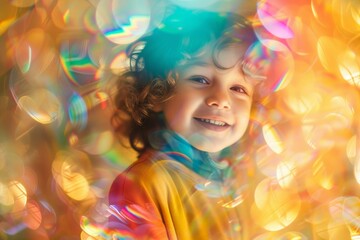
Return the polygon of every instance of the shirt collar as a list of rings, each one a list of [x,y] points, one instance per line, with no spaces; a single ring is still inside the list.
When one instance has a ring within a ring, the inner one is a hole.
[[[164,129],[152,132],[149,136],[149,141],[151,146],[156,150],[164,153],[171,158],[183,164],[190,169],[200,175],[210,180],[214,180],[218,181],[222,180],[223,172],[228,167],[220,164],[213,160],[209,154],[209,153],[199,150],[194,147],[185,139],[171,130]]]

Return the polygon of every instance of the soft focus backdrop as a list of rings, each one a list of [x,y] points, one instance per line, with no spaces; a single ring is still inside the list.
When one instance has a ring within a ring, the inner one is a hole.
[[[254,66],[269,76],[260,93],[262,100],[252,120],[252,128],[260,130],[260,134],[252,136],[252,146],[249,150],[256,167],[257,179],[251,222],[258,224],[264,229],[257,239],[306,239],[303,233],[291,231],[278,233],[293,224],[312,223],[314,239],[360,239],[360,123],[359,114],[360,97],[360,0],[352,0],[156,0],[1,0],[0,7],[0,239],[94,239],[98,235],[106,236],[106,229],[102,228],[109,214],[107,210],[107,193],[112,181],[118,173],[135,160],[135,153],[115,139],[110,124],[112,108],[111,99],[114,93],[114,79],[127,65],[125,54],[126,46],[158,25],[164,16],[167,4],[177,4],[183,7],[205,9],[212,11],[233,11],[251,18],[260,43],[252,47],[249,57]]]

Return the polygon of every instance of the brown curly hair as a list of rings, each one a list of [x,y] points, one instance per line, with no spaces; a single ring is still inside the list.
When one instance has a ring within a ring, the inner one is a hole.
[[[149,147],[148,134],[155,129],[164,128],[165,124],[161,113],[156,111],[156,107],[171,97],[178,80],[178,69],[193,57],[197,57],[204,53],[205,47],[214,42],[212,53],[214,64],[221,69],[230,68],[234,66],[223,66],[217,57],[219,51],[229,45],[245,43],[250,44],[256,41],[255,35],[248,21],[241,16],[231,13],[221,14],[217,13],[175,8],[160,26],[128,47],[127,54],[130,61],[130,68],[117,79],[117,93],[114,100],[116,109],[112,117],[112,124],[117,134],[128,138],[132,148],[141,153]]]

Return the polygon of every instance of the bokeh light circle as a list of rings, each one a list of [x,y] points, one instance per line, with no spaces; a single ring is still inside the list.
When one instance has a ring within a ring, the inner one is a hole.
[[[259,91],[261,95],[265,96],[282,89],[289,85],[289,84],[292,79],[295,69],[294,59],[292,54],[288,47],[279,41],[268,39],[264,39],[257,42],[250,46],[244,56],[243,63],[243,68],[245,73],[256,78],[263,78]]]
[[[128,44],[133,42],[146,33],[150,23],[151,12],[150,11],[149,2],[146,0],[120,1],[104,0],[99,2],[97,6],[96,13],[96,21],[99,28],[107,39],[117,44]]]
[[[279,186],[276,180],[271,178],[267,178],[260,182],[257,186],[255,190],[254,199],[254,203],[251,210],[251,214],[253,219],[262,227],[267,230],[272,231],[277,231],[282,229],[286,227],[292,223],[297,217],[299,213],[301,206],[301,200],[296,190],[292,189],[284,189]]]

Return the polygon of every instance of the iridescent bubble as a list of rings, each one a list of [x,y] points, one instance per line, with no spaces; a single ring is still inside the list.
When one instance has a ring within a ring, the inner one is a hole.
[[[299,196],[296,190],[292,189],[288,189],[284,190],[278,185],[276,180],[268,178],[259,183],[255,190],[254,199],[254,204],[251,210],[252,217],[256,222],[258,224],[267,230],[272,231],[277,231],[282,229],[290,225],[297,217],[299,213],[301,206],[301,201]]]
[[[62,116],[62,106],[57,96],[56,96],[51,92],[47,89],[40,87],[35,83],[31,81],[24,79],[20,72],[15,69],[11,72],[10,79],[10,90],[15,101],[18,104],[19,108],[25,112],[32,118],[38,122],[44,124],[48,124],[53,122],[58,119],[60,120]]]
[[[150,22],[150,16],[151,16],[149,4],[147,0],[143,0],[123,1],[103,0],[97,5],[96,14],[96,21],[98,26],[106,38],[113,42],[117,44],[128,44],[133,42],[146,33]]]
[[[50,37],[43,29],[39,28],[34,28],[26,32],[23,37],[16,49],[16,62],[19,68],[26,78],[30,80],[35,82],[39,82],[42,78],[40,77],[44,72],[55,60],[56,55],[56,51],[54,47]]]
[[[163,22],[164,18],[167,13],[168,9],[168,2],[160,0],[151,0],[149,6],[150,4],[151,20],[148,28],[148,32],[153,30],[155,28],[159,27]]]
[[[93,37],[89,43],[89,56],[96,66],[105,66],[106,70],[110,69],[114,74],[118,75],[122,73],[129,65],[129,59],[126,52],[127,45],[117,45],[109,41],[102,35],[99,34]]]
[[[254,43],[247,51],[244,56],[243,65],[243,69],[246,74],[260,79],[261,78],[263,79],[262,86],[259,90],[264,95],[274,92],[278,91],[284,88],[288,85],[292,78],[294,71],[294,60],[292,54],[286,46],[280,42],[274,40],[267,39]]]
[[[99,81],[101,77],[101,74],[99,66],[95,65],[91,58],[90,58],[88,54],[89,46],[89,40],[85,39],[73,39],[71,40],[64,40],[61,45],[61,53],[60,58],[63,69],[68,79],[76,86],[82,86],[95,83]]]
[[[72,125],[75,129],[82,130],[86,127],[88,119],[88,111],[87,106],[84,100],[79,94],[75,93],[73,93],[73,95],[69,98],[68,107],[68,113],[70,121]]]
[[[54,49],[52,45],[52,42],[49,38],[49,31],[47,35],[46,33],[45,42],[41,42],[41,34],[39,30],[45,31],[40,26],[44,26],[43,14],[36,11],[31,8],[26,11],[15,8],[15,12],[13,12],[13,7],[10,7],[5,3],[10,1],[3,1],[1,8],[6,10],[1,14],[4,18],[9,16],[6,14],[15,14],[15,18],[16,22],[13,22],[11,26],[6,26],[7,21],[1,22],[2,18],[0,16],[0,31],[2,27],[7,28],[6,36],[0,39],[0,42],[4,51],[0,58],[0,63],[2,64],[1,73],[6,73],[16,63],[19,53],[19,49],[26,48],[26,45],[31,45],[33,56],[41,50],[42,51],[39,57],[35,60],[33,71],[30,69],[31,75],[34,74],[38,76],[41,74],[37,71],[42,71],[45,67],[50,65],[49,58],[54,59]],[[40,33],[39,39],[37,39],[36,33]]]
[[[94,64],[98,67],[97,76],[99,78],[101,78],[102,82],[109,82],[113,79],[111,73],[118,75],[124,72],[128,68],[129,64],[129,59],[126,52],[127,45],[118,45],[109,41],[102,34],[98,34],[90,39],[88,49],[88,53],[89,57]]]
[[[20,96],[17,102],[20,108],[24,111],[31,117],[38,122],[42,124],[48,124],[53,122],[58,119],[61,114],[61,105],[58,99],[54,94],[49,91],[45,89],[38,89],[34,90],[27,95]]]
[[[93,35],[89,40],[86,48],[88,52],[88,55],[91,60],[96,66],[100,66],[103,64],[108,65],[108,61],[106,60],[110,57],[108,56],[113,54],[112,51],[114,48],[119,47],[125,50],[127,46],[128,45],[118,45],[108,40],[102,33],[98,33],[98,34]]]
[[[271,33],[277,37],[281,38],[286,39],[292,38],[294,34],[293,33],[292,29],[289,28],[288,23],[289,17],[288,17],[286,12],[270,2],[269,0],[262,0],[257,2],[257,13],[260,20],[264,27]]]

